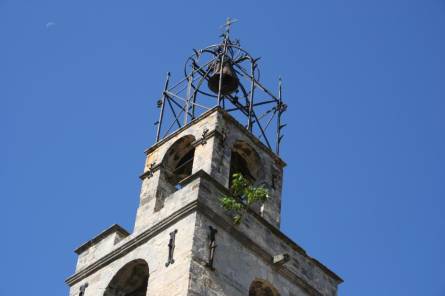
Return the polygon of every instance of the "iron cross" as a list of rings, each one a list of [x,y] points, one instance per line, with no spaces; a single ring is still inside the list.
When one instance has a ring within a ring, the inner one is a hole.
[[[227,17],[225,24],[220,27],[225,27],[226,31],[227,36],[228,35],[230,30],[231,25],[239,21],[236,19],[232,19],[229,17]]]

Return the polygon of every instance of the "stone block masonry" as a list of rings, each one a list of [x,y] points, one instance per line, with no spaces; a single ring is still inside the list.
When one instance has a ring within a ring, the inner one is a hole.
[[[316,295],[336,296],[341,279],[318,261],[312,258],[299,246],[280,231],[281,191],[284,162],[227,113],[219,108],[214,108],[154,145],[146,151],[147,158],[141,178],[142,182],[140,201],[133,232],[129,233],[121,227],[114,225],[75,250],[79,256],[75,273],[65,281],[70,287],[70,295],[127,296],[157,295],[161,296],[192,295],[232,296],[251,295],[285,296]],[[220,206],[218,199],[224,194],[229,194],[230,173],[236,168],[247,172],[255,184],[265,186],[270,192],[270,199],[259,208],[249,208],[240,225],[234,225],[231,216]],[[274,263],[274,257],[284,259]],[[241,163],[233,163],[235,156]]]

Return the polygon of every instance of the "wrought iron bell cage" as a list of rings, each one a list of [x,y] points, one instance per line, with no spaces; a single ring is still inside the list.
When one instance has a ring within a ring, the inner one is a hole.
[[[222,41],[218,44],[212,45],[194,52],[186,61],[184,69],[184,78],[171,87],[171,73],[167,73],[162,97],[157,101],[157,106],[160,110],[159,118],[157,122],[156,142],[159,141],[171,133],[176,127],[180,128],[215,106],[219,106],[232,115],[269,148],[278,155],[280,151],[280,144],[283,137],[282,130],[286,125],[282,123],[282,116],[287,108],[282,99],[282,86],[281,77],[278,82],[276,95],[260,82],[260,71],[258,65],[259,58],[254,58],[240,46],[239,40],[232,41],[229,36],[229,25],[222,37]]]

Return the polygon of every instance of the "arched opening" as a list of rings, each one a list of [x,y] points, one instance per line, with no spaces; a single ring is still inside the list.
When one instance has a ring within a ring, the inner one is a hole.
[[[232,151],[231,154],[231,165],[230,176],[232,176],[236,173],[240,173],[252,183],[256,182],[255,181],[255,178],[250,171],[247,164],[246,160],[236,151]]]
[[[165,171],[165,175],[166,181],[177,189],[180,182],[192,174],[193,162],[194,158],[195,148],[191,145],[195,141],[195,137],[189,135],[183,137],[178,140],[169,148],[164,157],[163,162],[163,167]]]
[[[242,141],[237,141],[233,146],[231,153],[230,175],[229,186],[231,188],[233,174],[237,173],[241,173],[252,185],[258,182],[261,177],[261,162],[260,158],[258,154],[251,146],[246,143]]]
[[[279,294],[275,288],[270,284],[262,280],[257,280],[251,283],[249,290],[249,296],[279,296]]]
[[[149,273],[148,265],[145,261],[141,259],[137,259],[128,263],[117,272],[108,285],[105,291],[104,296],[146,296]]]

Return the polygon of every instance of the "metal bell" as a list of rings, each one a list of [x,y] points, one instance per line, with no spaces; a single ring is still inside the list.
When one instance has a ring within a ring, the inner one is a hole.
[[[235,91],[238,87],[239,81],[234,70],[230,58],[224,61],[222,70],[221,89],[221,95],[227,95]],[[221,66],[221,61],[217,60],[211,67],[212,73],[208,81],[208,86],[210,90],[217,94],[219,89],[219,85]]]

